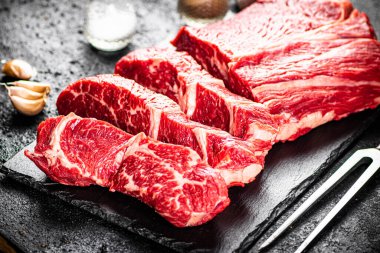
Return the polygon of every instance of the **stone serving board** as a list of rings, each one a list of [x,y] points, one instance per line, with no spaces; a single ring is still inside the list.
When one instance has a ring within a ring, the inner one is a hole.
[[[28,159],[23,155],[24,149],[33,149],[35,143],[30,144],[3,165],[0,171],[17,181],[30,186],[38,190],[55,196],[73,205],[85,210],[110,222],[180,252],[188,251],[199,252],[241,252],[250,249],[260,236],[293,201],[298,197],[325,171],[339,158],[350,145],[380,114],[380,110],[359,113],[337,122],[331,122],[312,131],[306,135],[293,142],[276,144],[267,157],[264,171],[257,178],[254,182],[242,188],[236,187],[229,189],[231,203],[226,209],[211,221],[201,226],[189,228],[176,228],[167,222],[146,205],[131,197],[118,193],[112,193],[103,188],[95,186],[82,188],[66,186],[55,183],[50,180]]]

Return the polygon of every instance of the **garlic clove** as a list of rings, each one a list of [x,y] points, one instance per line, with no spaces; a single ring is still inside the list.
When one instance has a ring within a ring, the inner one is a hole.
[[[27,99],[17,96],[10,96],[12,103],[16,110],[25,115],[30,116],[34,116],[40,113],[43,109],[46,103],[46,99],[45,97],[35,100],[31,100]]]
[[[47,94],[50,92],[51,88],[50,84],[45,83],[41,83],[32,81],[18,80],[20,81],[16,81],[9,83],[16,86],[27,88],[26,89],[41,93],[45,93]]]
[[[36,100],[44,97],[45,95],[45,93],[41,93],[26,89],[27,88],[16,86],[12,86],[8,87],[7,85],[6,89],[7,88],[9,96],[16,96],[31,100]]]
[[[2,72],[6,75],[11,77],[25,80],[29,80],[30,79],[37,74],[36,70],[30,64],[23,60],[19,59],[14,59],[9,61],[8,61],[4,64],[2,68]]]

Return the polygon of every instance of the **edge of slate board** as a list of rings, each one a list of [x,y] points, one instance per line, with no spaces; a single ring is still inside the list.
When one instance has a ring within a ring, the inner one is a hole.
[[[72,199],[71,195],[63,191],[51,191],[49,184],[40,183],[31,177],[8,169],[5,162],[0,168],[0,171],[4,173],[8,177],[18,182],[29,186],[44,193],[55,196],[63,201],[80,208],[107,221],[160,244],[180,252],[207,252],[210,250],[204,249],[193,249],[194,243],[182,242],[166,237],[158,232],[153,232],[146,228],[139,225],[137,221],[121,215],[116,214],[112,214],[103,209],[96,203],[88,201]],[[318,178],[322,174],[329,168],[366,129],[374,122],[376,118],[380,116],[380,109],[377,109],[352,136],[343,142],[339,147],[332,151],[328,159],[308,178],[302,182],[290,192],[286,199],[276,206],[265,221],[259,224],[258,228],[247,235],[238,248],[233,251],[237,252],[244,252],[250,249],[260,237],[279,217],[288,207],[294,203],[296,199],[308,189]],[[53,187],[68,187],[57,184],[52,183]],[[19,151],[16,155],[23,151],[31,144]],[[98,189],[104,189],[100,187]]]

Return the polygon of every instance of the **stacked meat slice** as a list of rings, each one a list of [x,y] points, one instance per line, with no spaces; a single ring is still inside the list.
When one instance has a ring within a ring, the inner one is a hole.
[[[212,218],[229,204],[226,187],[251,182],[262,169],[266,155],[275,142],[293,140],[322,124],[365,109],[377,107],[380,103],[380,45],[366,15],[354,9],[349,0],[259,0],[232,18],[201,28],[182,27],[172,43],[175,47],[144,49],[129,53],[116,64],[115,75],[103,75],[82,79],[70,85],[60,95],[57,102],[58,112],[65,115],[73,112],[84,117],[94,117],[108,122],[132,134],[139,134],[134,138],[111,125],[92,119],[81,119],[73,115],[48,120],[39,127],[38,144],[34,153],[26,153],[52,179],[65,184],[82,186],[96,184],[134,196],[152,206],[164,217],[177,226],[199,225]],[[94,158],[90,157],[90,147],[94,150]],[[201,162],[199,154],[210,167]]]
[[[155,139],[165,142],[187,146],[198,152],[209,165],[219,171],[229,186],[238,185],[251,182],[262,169],[267,150],[263,151],[252,143],[242,141],[219,129],[206,126],[188,119],[175,102],[167,97],[145,88],[133,81],[119,76],[111,75],[101,75],[94,77],[81,79],[67,87],[60,95],[57,101],[58,112],[65,115],[71,112],[83,117],[94,117],[111,123],[132,134],[143,132]]]
[[[227,131],[232,135],[243,139],[253,144],[262,151],[269,151],[276,138],[278,130],[277,120],[263,104],[256,103],[235,94],[226,89],[223,82],[219,79],[213,77],[207,72],[189,55],[185,52],[180,52],[176,51],[172,48],[153,48],[137,50],[120,59],[115,68],[115,73],[134,80],[140,84],[150,89],[168,96],[174,97],[188,117],[195,121]]]
[[[276,138],[280,141],[293,140],[314,128],[329,121],[341,119],[351,113],[375,107],[380,103],[380,78],[378,74],[380,70],[380,44],[375,38],[374,32],[366,15],[354,9],[349,1],[307,0],[263,0],[255,3],[231,19],[198,29],[192,28],[182,28],[173,42],[178,50],[185,50],[213,75],[223,78],[227,87],[235,93],[267,106],[272,114],[278,116],[279,133]],[[282,21],[286,16],[286,22]]]
[[[49,119],[40,124],[38,128],[37,143],[34,152],[26,151],[25,154],[42,170],[52,179],[60,183],[68,185],[85,186],[95,184],[105,187],[109,187],[111,191],[118,191],[135,197],[154,208],[161,215],[174,225],[181,227],[199,225],[211,219],[228,205],[229,201],[226,184],[219,174],[203,162],[196,152],[186,147],[169,144],[161,143],[147,137],[143,133],[133,136],[121,130],[106,122],[93,119],[84,119],[72,114],[65,117],[61,116]]]

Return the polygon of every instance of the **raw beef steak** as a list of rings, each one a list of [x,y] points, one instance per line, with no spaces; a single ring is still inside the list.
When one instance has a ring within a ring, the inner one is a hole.
[[[303,65],[304,70],[310,75],[314,75],[327,74],[328,68],[333,69],[327,75],[333,76],[338,75],[334,69],[338,63],[336,59],[341,57],[351,62],[351,65],[355,65],[355,59],[360,55],[371,61],[374,57],[370,60],[371,49],[378,47],[377,41],[372,41],[373,45],[368,48],[366,41],[364,44],[356,43],[357,49],[351,47],[347,52],[334,50],[332,45],[351,43],[355,39],[371,39],[376,37],[366,15],[354,10],[351,14],[349,18],[343,21],[322,27],[293,37],[291,41],[282,41],[272,44],[266,48],[240,58],[234,61],[229,64],[229,81],[230,89],[239,94],[249,98],[254,99],[252,88],[265,84],[277,82],[277,77],[280,81],[285,79],[290,80],[305,79],[304,72],[296,71]],[[351,73],[350,69],[345,68],[344,70],[340,71],[339,76],[348,77],[355,75],[355,70]],[[323,74],[320,71],[320,64],[324,66],[325,70]],[[315,56],[318,57],[311,63],[310,58]],[[281,56],[277,57],[276,53],[282,50],[286,51],[280,52]],[[308,48],[304,44],[310,43],[312,48]],[[358,64],[364,63],[359,58]],[[347,42],[343,41],[346,39],[350,40]]]
[[[375,107],[379,104],[379,96],[378,92],[380,63],[379,62],[379,43],[373,39],[375,35],[367,16],[353,9],[348,1],[331,1],[327,0],[311,1],[296,1],[278,0],[276,1],[259,1],[235,17],[201,29],[182,28],[174,42],[180,50],[186,50],[214,75],[223,76],[229,89],[235,93],[267,106],[272,114],[280,117],[277,141],[293,140],[322,124],[332,120],[337,120],[351,113]],[[243,32],[242,28],[258,18],[274,20]],[[295,15],[283,13],[287,18],[281,23],[278,15],[289,7],[304,10]],[[302,13],[312,13],[307,20],[319,21],[309,27],[295,17]],[[298,28],[289,32],[271,33],[275,31],[273,21],[279,26]],[[223,73],[216,73],[212,65],[226,67],[221,69]],[[205,54],[200,48],[208,47],[213,50]],[[329,22],[321,22],[321,17],[328,18]],[[225,39],[230,33],[234,35],[230,40]],[[334,13],[341,14],[330,20]],[[271,13],[275,13],[273,17],[267,17]]]
[[[217,172],[204,163],[196,152],[183,146],[161,143],[145,136],[143,133],[133,136],[105,122],[89,118],[84,119],[72,114],[65,117],[61,116],[48,119],[39,125],[38,130],[37,143],[34,152],[24,151],[29,158],[54,181],[67,185],[84,186],[95,184],[102,186],[109,187],[111,191],[118,191],[137,198],[154,208],[158,213],[174,225],[180,227],[200,225],[211,219],[229,205],[228,191],[224,181]]]
[[[206,126],[189,120],[174,101],[163,95],[154,92],[133,81],[117,75],[100,75],[95,77],[85,78],[73,83],[61,93],[57,101],[57,106],[59,113],[65,115],[72,112],[83,117],[94,117],[111,123],[132,134],[143,132],[155,139],[165,142],[187,146],[198,152],[208,164],[220,172],[228,186],[239,185],[251,182],[262,169],[267,150],[261,150],[253,144],[234,137],[222,130]]]
[[[185,52],[180,52],[176,51],[172,48],[152,48],[135,50],[119,60],[115,67],[115,73],[134,80],[140,84],[152,90],[176,99],[183,110],[187,115],[192,120],[230,132],[234,136],[241,138],[255,144],[258,150],[269,150],[276,138],[278,128],[275,117],[270,114],[268,109],[264,105],[256,103],[232,93],[224,87],[223,81],[213,77],[204,70],[201,67],[192,57]]]
[[[239,57],[247,55],[260,48],[265,48],[271,43],[282,40],[292,36],[330,24],[341,21],[347,18],[352,10],[352,4],[347,0],[257,0],[257,1],[233,17],[207,26],[203,28],[195,28],[185,27],[181,28],[176,37],[172,42],[179,50],[188,52],[206,69],[213,75],[226,81],[226,85],[228,85],[228,63]]]
[[[352,113],[371,108],[377,107],[380,103],[380,43],[372,39],[340,39],[336,40],[323,40],[299,41],[275,48],[269,49],[262,53],[242,58],[232,69],[239,74],[239,83],[251,91],[254,101],[262,103],[269,107],[272,114],[281,115],[280,132],[278,136],[278,140],[292,140],[318,126],[332,120],[338,120]]]

